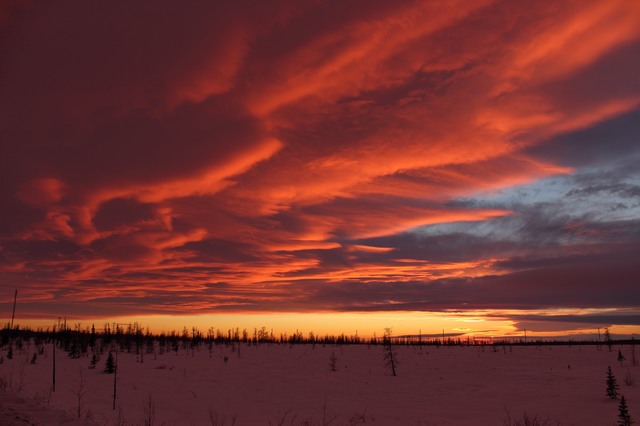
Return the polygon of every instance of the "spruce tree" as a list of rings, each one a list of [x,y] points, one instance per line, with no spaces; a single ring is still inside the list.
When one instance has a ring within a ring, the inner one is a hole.
[[[81,357],[81,353],[77,339],[72,339],[70,342],[68,352],[68,357],[73,359],[77,359]]]
[[[634,423],[629,414],[627,405],[624,396],[621,396],[621,399],[619,403],[618,426],[630,426]]]
[[[611,368],[609,365],[607,372],[607,381],[606,379],[607,388],[606,393],[609,398],[613,399],[617,399],[619,387],[616,379],[612,372]]]
[[[89,368],[90,369],[95,369],[96,367],[97,361],[98,361],[97,357],[95,353],[94,352],[90,361]]]
[[[104,372],[108,374],[113,374],[115,371],[115,362],[113,356],[111,352],[109,352],[106,362]]]

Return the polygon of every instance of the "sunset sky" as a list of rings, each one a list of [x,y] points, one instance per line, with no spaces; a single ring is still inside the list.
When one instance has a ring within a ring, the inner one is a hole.
[[[590,333],[604,326],[619,334],[640,333],[640,4],[637,0],[567,1],[246,1],[176,2],[162,1],[110,2],[7,0],[0,4],[0,319],[9,321],[15,288],[19,292],[16,323],[48,325],[61,316],[73,322],[136,321],[158,328],[255,326],[289,330],[370,334],[392,326],[395,333],[454,333],[480,335]]]

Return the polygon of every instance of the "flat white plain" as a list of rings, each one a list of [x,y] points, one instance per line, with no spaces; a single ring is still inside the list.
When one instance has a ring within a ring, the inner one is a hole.
[[[503,425],[510,414],[512,420],[522,420],[524,414],[550,420],[548,425],[616,425],[619,401],[606,398],[606,370],[611,366],[634,420],[640,423],[640,384],[625,384],[625,377],[640,380],[640,366],[631,366],[631,347],[614,345],[612,352],[605,346],[452,346],[397,346],[398,376],[393,377],[384,364],[382,346],[354,345],[341,346],[270,344],[206,345],[162,353],[144,353],[143,363],[135,353],[119,352],[116,410],[112,409],[113,375],[103,373],[107,352],[103,353],[95,369],[89,369],[90,355],[74,360],[57,348],[57,390],[51,393],[52,367],[52,346],[48,344],[34,365],[29,363],[35,351],[34,345],[8,360],[4,350],[0,376],[6,385],[6,391],[51,409],[64,411],[71,417],[77,417],[79,392],[81,418],[100,425],[145,424],[151,415],[155,425],[212,425],[214,420],[220,425],[231,425],[235,417],[235,426],[276,424],[323,425],[375,424],[379,425]],[[12,402],[6,393],[2,398],[4,411]],[[328,366],[333,352],[336,358],[336,372]],[[619,348],[626,358],[622,366],[617,360]],[[44,424],[43,416],[31,420]],[[59,419],[49,424],[62,424]]]

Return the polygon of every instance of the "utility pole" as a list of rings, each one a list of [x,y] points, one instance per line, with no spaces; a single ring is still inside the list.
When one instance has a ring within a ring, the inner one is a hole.
[[[14,324],[15,313],[17,298],[18,291],[16,288],[14,295],[14,301],[13,305],[12,316],[11,320],[10,329],[13,330]]]
[[[53,362],[52,369],[52,391],[55,392],[56,390],[56,328],[55,323],[53,328],[52,349],[52,358]]]
[[[117,347],[116,345],[115,356],[115,367],[114,372],[113,393],[113,404],[112,409],[115,410],[116,406],[117,379],[118,363],[118,352]]]

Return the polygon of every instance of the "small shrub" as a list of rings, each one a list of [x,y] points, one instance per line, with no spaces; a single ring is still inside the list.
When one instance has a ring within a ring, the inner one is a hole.
[[[226,416],[217,412],[217,411],[210,407],[209,410],[209,415],[211,426],[227,426]],[[229,424],[231,426],[236,426],[236,416],[233,416]]]
[[[625,358],[621,351],[619,349],[617,359],[620,364],[621,367],[623,367]]]
[[[523,413],[522,418],[512,419],[510,414],[507,409],[507,417],[503,423],[503,426],[559,426],[560,424],[558,421],[554,422],[548,417],[540,417],[538,414],[530,415],[526,412]]]
[[[334,351],[332,353],[329,359],[329,363],[330,371],[334,372],[337,371],[337,358]]]
[[[152,399],[151,395],[149,395],[148,399],[143,406],[144,416],[144,426],[155,426],[155,404]]]
[[[634,386],[636,382],[635,376],[633,374],[631,370],[628,367],[625,373],[624,383],[628,386]]]

